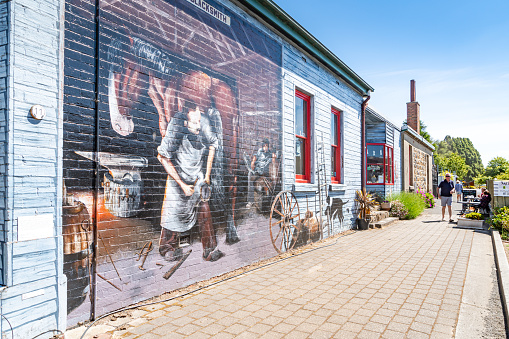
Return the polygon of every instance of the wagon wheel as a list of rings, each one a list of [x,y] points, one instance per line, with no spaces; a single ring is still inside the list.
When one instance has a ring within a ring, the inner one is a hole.
[[[290,250],[294,247],[300,232],[300,212],[298,202],[294,194],[289,191],[281,191],[274,199],[270,214],[270,234],[274,248],[279,253],[280,253]]]

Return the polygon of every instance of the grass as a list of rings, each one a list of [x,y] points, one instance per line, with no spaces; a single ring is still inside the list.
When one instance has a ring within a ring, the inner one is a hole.
[[[418,216],[424,211],[425,207],[425,201],[421,198],[419,194],[408,192],[398,192],[400,193],[393,194],[387,197],[387,200],[390,201],[398,200],[402,202],[404,206],[408,209],[408,213],[405,219],[414,219]]]

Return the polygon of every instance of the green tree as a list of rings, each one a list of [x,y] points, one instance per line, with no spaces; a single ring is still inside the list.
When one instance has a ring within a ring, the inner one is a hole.
[[[509,163],[505,158],[501,157],[496,157],[489,161],[489,162],[484,173],[485,176],[493,178],[496,178],[501,175],[507,173],[509,174]]]
[[[475,148],[469,138],[454,138],[450,136],[446,136],[443,141],[436,142],[435,157],[439,155],[444,157],[448,157],[451,154],[455,153],[464,159],[468,169],[466,174],[463,179],[470,181],[484,173],[484,170],[480,154]]]
[[[450,172],[455,172],[458,177],[460,178],[464,178],[466,177],[469,170],[469,166],[466,163],[464,158],[459,155],[455,153],[451,153],[446,159],[447,167]]]
[[[464,158],[459,155],[455,153],[450,153],[444,156],[440,155],[435,155],[435,164],[445,172],[455,173],[460,178],[465,178],[468,172],[469,167],[466,163]]]

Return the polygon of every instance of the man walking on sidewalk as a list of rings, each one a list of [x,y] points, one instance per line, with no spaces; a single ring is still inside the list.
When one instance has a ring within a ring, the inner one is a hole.
[[[442,221],[444,221],[445,213],[445,207],[448,206],[449,218],[449,222],[453,222],[452,215],[452,195],[455,191],[453,182],[451,182],[451,177],[449,173],[447,173],[444,180],[438,185],[437,190],[437,194],[439,199],[441,199],[442,213]]]

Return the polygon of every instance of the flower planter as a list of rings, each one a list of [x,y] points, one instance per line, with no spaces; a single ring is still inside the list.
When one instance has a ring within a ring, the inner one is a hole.
[[[371,221],[359,218],[357,220],[357,229],[360,230],[365,230],[369,229],[369,222]]]
[[[483,224],[484,220],[478,220],[459,217],[458,219],[457,226],[460,227],[476,229],[483,229]]]
[[[380,204],[382,210],[390,210],[391,206],[390,202],[384,203],[386,202],[382,202],[381,205]]]

